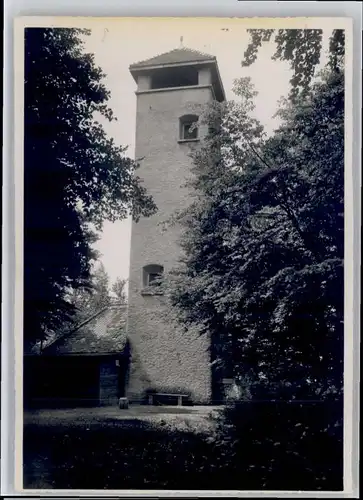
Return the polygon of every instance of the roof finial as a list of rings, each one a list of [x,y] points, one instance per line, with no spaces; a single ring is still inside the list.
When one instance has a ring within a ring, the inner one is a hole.
[[[180,39],[180,48],[183,48],[183,36],[181,36]]]

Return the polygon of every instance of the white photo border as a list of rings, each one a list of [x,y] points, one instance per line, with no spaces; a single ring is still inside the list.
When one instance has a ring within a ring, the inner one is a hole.
[[[361,122],[361,71],[362,51],[361,42],[362,20],[362,5],[358,2],[243,2],[235,0],[179,0],[173,1],[136,0],[132,2],[117,0],[77,0],[53,0],[7,0],[5,4],[4,45],[4,77],[3,202],[2,327],[1,394],[1,494],[5,496],[36,497],[42,496],[53,497],[110,497],[114,496],[141,497],[208,497],[213,496],[254,497],[357,498],[359,482],[359,375],[360,317],[360,254]],[[347,59],[351,59],[350,66],[351,76],[347,80],[346,107],[345,224],[345,324],[344,441],[344,492],[236,491],[227,490],[218,492],[203,490],[192,491],[142,490],[24,490],[18,486],[22,483],[19,450],[22,446],[22,343],[21,339],[22,331],[22,173],[22,110],[23,78],[17,72],[14,56],[23,44],[21,37],[14,37],[14,18],[20,16],[41,16],[40,24],[58,23],[59,19],[50,20],[50,16],[143,17],[270,17],[345,17],[353,20],[353,30],[347,38]],[[14,117],[20,114],[21,119],[16,123]]]

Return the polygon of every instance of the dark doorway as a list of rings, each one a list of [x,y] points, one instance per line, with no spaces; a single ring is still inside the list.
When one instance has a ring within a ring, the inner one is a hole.
[[[78,356],[56,357],[38,356],[25,359],[24,366],[24,402],[26,406],[37,407],[49,407],[58,408],[84,406],[94,406],[98,404],[99,400],[99,362],[97,358]]]

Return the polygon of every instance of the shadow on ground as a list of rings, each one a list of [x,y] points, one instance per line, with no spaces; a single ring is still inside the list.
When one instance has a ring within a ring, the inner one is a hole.
[[[213,446],[208,440],[210,421],[207,417],[211,410],[184,411],[180,409],[134,408],[130,411],[111,408],[105,411],[105,409],[59,411],[36,411],[24,415],[24,436],[23,440],[24,460],[24,488],[89,489],[210,489],[210,475],[213,471]]]

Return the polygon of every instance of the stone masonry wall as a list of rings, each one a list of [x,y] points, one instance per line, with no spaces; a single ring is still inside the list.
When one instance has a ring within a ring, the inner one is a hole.
[[[209,340],[192,331],[183,333],[178,325],[165,320],[163,313],[163,296],[146,296],[142,294],[142,267],[149,264],[161,264],[166,271],[174,267],[180,254],[178,242],[180,231],[178,227],[168,228],[164,233],[162,224],[176,209],[185,207],[190,201],[187,189],[183,185],[190,172],[191,160],[188,156],[191,147],[197,147],[198,143],[188,142],[179,142],[179,118],[186,114],[198,114],[195,109],[195,105],[202,105],[212,100],[212,90],[207,87],[199,87],[137,93],[136,145],[135,158],[143,158],[138,174],[144,181],[144,185],[152,195],[158,207],[157,214],[149,218],[143,218],[132,226],[128,321],[127,328],[131,349],[131,363],[128,394],[131,399],[139,399],[147,389],[188,391],[195,402],[204,403],[209,401],[211,396],[211,372],[209,364]]]

